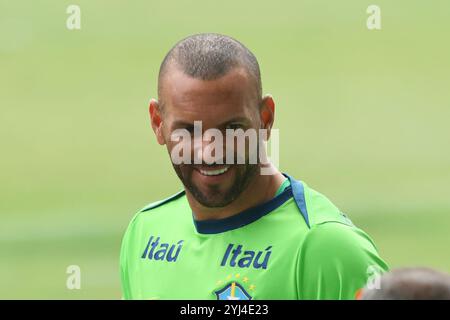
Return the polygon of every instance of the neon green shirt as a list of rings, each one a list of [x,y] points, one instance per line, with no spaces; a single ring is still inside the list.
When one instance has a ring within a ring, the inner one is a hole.
[[[289,177],[279,189],[276,196],[267,202],[227,218],[216,220],[195,221],[183,190],[170,198],[149,205],[137,213],[129,225],[122,242],[120,264],[123,295],[124,299],[209,299],[232,300],[267,299],[353,299],[357,291],[365,285],[375,269],[382,271],[387,271],[387,266],[379,256],[371,239],[361,230],[354,226],[350,220],[323,195],[310,188],[304,183]]]

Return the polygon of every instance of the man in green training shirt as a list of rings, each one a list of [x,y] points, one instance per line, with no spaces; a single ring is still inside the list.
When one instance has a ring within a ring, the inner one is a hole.
[[[152,126],[159,144],[166,145],[174,168],[185,189],[164,200],[148,205],[137,213],[129,224],[122,242],[120,264],[123,295],[124,299],[210,299],[229,300],[274,299],[354,299],[358,290],[366,285],[374,273],[386,271],[388,267],[379,256],[371,239],[359,229],[326,197],[312,189],[305,183],[279,171],[271,164],[263,161],[266,152],[258,143],[269,138],[274,119],[275,103],[270,95],[262,95],[260,72],[257,60],[251,52],[239,42],[229,37],[216,34],[197,34],[182,40],[171,49],[161,64],[158,81],[158,100],[151,100],[149,109]],[[265,131],[265,138],[258,137],[257,149],[250,148],[250,135],[245,135],[244,156],[236,146],[239,134],[228,139],[228,132],[252,132]],[[222,132],[227,134],[227,142],[213,152],[214,161],[206,161],[205,150],[213,140],[205,138],[205,131],[213,131],[215,142]],[[256,153],[257,161],[250,161]],[[200,131],[201,139],[195,136]]]

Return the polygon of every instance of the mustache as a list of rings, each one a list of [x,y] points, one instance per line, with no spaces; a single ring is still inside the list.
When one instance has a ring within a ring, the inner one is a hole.
[[[245,155],[234,154],[233,156],[227,158],[225,157],[221,159],[212,159],[209,161],[207,161],[203,158],[196,161],[189,159],[186,161],[182,161],[175,163],[172,161],[173,164],[179,166],[179,165],[195,167],[198,166],[202,167],[227,166],[232,166],[253,165],[262,163],[260,158],[257,156],[253,158],[249,155],[245,156]]]

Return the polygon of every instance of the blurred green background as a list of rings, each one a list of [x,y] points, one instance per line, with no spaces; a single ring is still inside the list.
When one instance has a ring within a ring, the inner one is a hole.
[[[180,184],[170,165],[165,149],[157,145],[148,122],[147,107],[149,99],[156,95],[157,73],[162,58],[175,42],[192,33],[217,32],[233,36],[248,46],[258,58],[261,66],[264,92],[273,94],[276,102],[276,128],[280,129],[280,167],[326,195],[374,239],[381,254],[391,266],[429,266],[450,272],[450,58],[450,1],[434,1],[303,1],[120,1],[116,0],[50,1],[0,0],[0,298],[117,299],[121,298],[118,265],[119,247],[123,233],[133,214],[147,203],[166,197],[180,189]],[[367,6],[375,3],[381,7],[382,29],[369,31],[366,26]],[[67,290],[66,285],[66,267],[73,264],[81,266],[81,290]],[[81,30],[68,30],[66,7],[77,3],[81,9]]]

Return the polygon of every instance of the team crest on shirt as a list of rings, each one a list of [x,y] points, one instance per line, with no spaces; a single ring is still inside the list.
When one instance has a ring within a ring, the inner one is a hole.
[[[252,297],[248,291],[254,291],[256,286],[253,284],[249,284],[249,280],[248,277],[243,277],[241,278],[240,274],[236,274],[233,280],[233,275],[228,275],[227,279],[228,283],[220,289],[214,292],[218,300],[252,300]],[[216,283],[220,285],[223,282],[220,280]],[[239,283],[236,279],[239,279],[243,284]],[[245,287],[249,287],[246,289]]]

